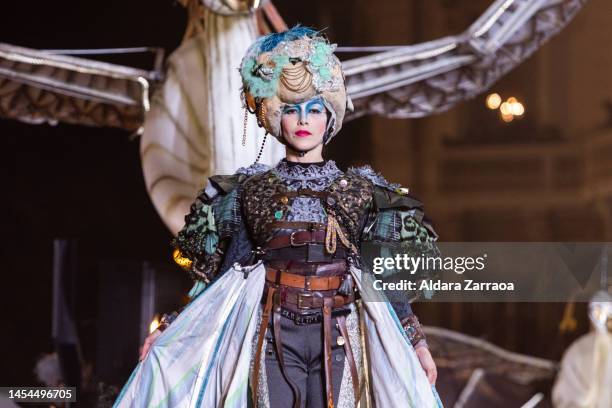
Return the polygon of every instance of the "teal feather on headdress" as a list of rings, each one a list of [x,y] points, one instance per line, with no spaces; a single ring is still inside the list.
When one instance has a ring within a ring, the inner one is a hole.
[[[264,36],[259,40],[258,40],[260,52],[267,52],[272,50],[280,43],[286,41],[291,41],[299,39],[305,36],[314,37],[318,35],[317,31],[311,28],[302,26],[298,24],[297,25],[286,31],[278,33],[272,33]]]
[[[312,69],[317,71],[319,76],[322,81],[327,81],[331,79],[332,73],[327,65],[330,57],[333,52],[334,46],[333,46],[325,41],[317,41],[314,45],[314,51],[312,55],[309,60],[309,64]]]
[[[272,61],[274,62],[274,67],[272,68],[258,66],[255,58],[250,58],[244,62],[241,71],[242,76],[245,86],[254,97],[268,98],[272,96],[277,92],[278,80],[281,74],[283,66],[289,63],[289,57],[284,55],[277,55],[272,57]],[[270,72],[261,73],[266,69],[270,69]]]

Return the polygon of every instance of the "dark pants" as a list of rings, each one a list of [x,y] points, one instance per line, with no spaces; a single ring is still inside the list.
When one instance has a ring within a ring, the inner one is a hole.
[[[323,359],[323,338],[322,323],[303,325],[297,325],[290,319],[281,316],[281,340],[286,373],[300,389],[301,395],[301,408],[313,408],[326,407],[325,384],[325,373]],[[290,386],[285,379],[281,371],[273,339],[272,325],[269,325],[266,336],[266,356],[265,360],[270,402],[270,408],[292,408],[294,400],[294,395]],[[334,403],[336,407],[343,375],[345,355],[344,348],[336,343],[340,333],[336,325],[336,319],[332,317],[332,374]]]

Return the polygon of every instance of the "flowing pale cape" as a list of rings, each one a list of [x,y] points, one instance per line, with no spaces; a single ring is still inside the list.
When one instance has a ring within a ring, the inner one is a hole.
[[[252,267],[242,268],[236,265],[192,300],[175,321],[156,340],[145,359],[138,364],[115,402],[114,407],[214,407],[241,408],[250,406],[249,375],[253,338],[256,332],[260,301],[264,284],[265,267],[260,263]],[[436,389],[430,386],[413,349],[405,335],[395,313],[388,303],[383,301],[364,301],[364,324],[372,404],[376,407],[442,408]],[[369,283],[361,280],[370,278],[353,267],[351,271],[360,290]]]

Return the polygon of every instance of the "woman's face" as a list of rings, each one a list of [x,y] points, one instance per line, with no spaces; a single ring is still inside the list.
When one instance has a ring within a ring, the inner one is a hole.
[[[282,110],[281,123],[282,134],[287,144],[298,151],[308,151],[322,143],[327,124],[327,111],[320,96],[317,96],[300,104],[285,104]]]

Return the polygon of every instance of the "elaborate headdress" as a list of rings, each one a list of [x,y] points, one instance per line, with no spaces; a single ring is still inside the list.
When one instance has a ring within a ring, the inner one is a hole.
[[[247,50],[240,67],[243,84],[244,103],[250,112],[256,114],[258,124],[282,142],[281,119],[281,111],[283,104],[301,103],[319,94],[330,114],[324,142],[327,143],[340,130],[347,108],[352,111],[352,105],[346,93],[343,74],[340,61],[333,53],[337,45],[330,43],[316,31],[305,27],[297,26],[285,32],[269,34],[261,37]]]

